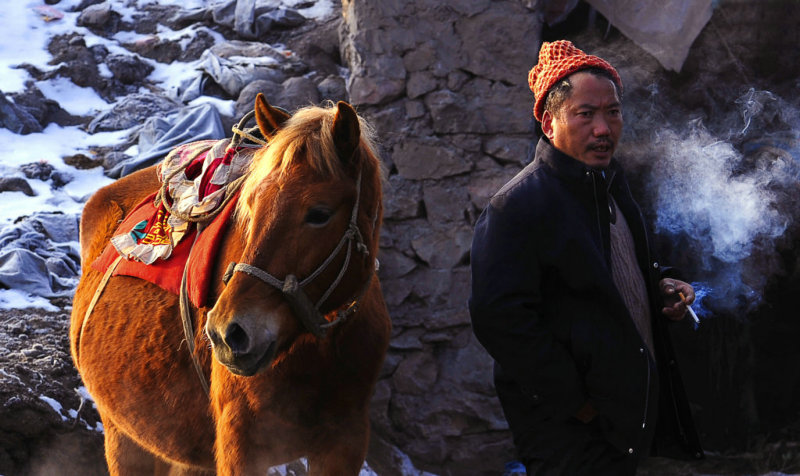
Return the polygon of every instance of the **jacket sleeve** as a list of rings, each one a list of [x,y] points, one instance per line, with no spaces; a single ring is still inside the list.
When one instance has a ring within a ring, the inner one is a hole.
[[[576,414],[586,400],[584,386],[573,359],[564,344],[556,340],[540,313],[542,298],[542,270],[537,258],[536,231],[530,223],[520,223],[515,218],[517,214],[503,206],[490,203],[481,215],[476,225],[471,254],[472,280],[472,291],[470,299],[470,312],[474,334],[499,365],[504,375],[511,377],[534,405],[553,405],[554,411],[563,412],[563,417]]]

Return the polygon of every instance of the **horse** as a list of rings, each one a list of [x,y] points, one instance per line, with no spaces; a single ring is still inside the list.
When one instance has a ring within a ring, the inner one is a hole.
[[[312,475],[358,475],[366,457],[369,435],[368,407],[388,345],[391,325],[376,271],[382,208],[382,171],[370,126],[347,102],[302,108],[292,115],[272,106],[259,93],[255,103],[255,120],[267,144],[255,153],[213,265],[213,279],[207,307],[188,306],[190,337],[186,339],[181,319],[181,297],[142,279],[120,275],[109,277],[88,265],[98,258],[121,220],[132,208],[160,186],[154,167],[143,169],[101,189],[87,201],[79,224],[83,271],[74,298],[70,332],[71,354],[84,383],[94,401],[104,428],[105,452],[110,474],[263,475],[271,467],[305,457]]]

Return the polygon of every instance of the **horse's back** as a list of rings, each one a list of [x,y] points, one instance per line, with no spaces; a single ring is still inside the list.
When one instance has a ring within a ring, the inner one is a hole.
[[[133,173],[118,180],[113,183],[101,188],[90,197],[83,209],[80,225],[80,235],[81,255],[85,273],[88,264],[98,257],[121,221],[129,211],[145,198],[158,190],[160,184],[155,165]]]

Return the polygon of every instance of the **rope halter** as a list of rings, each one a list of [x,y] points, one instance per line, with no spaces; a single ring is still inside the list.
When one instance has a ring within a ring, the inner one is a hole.
[[[331,321],[326,320],[320,309],[340,283],[349,266],[353,248],[366,257],[370,254],[358,227],[357,222],[361,190],[361,170],[356,181],[357,192],[355,201],[348,226],[337,245],[328,256],[313,272],[300,281],[294,274],[288,274],[283,281],[262,269],[247,263],[230,263],[223,277],[223,281],[226,285],[235,272],[242,272],[257,278],[282,292],[294,313],[301,321],[306,329],[317,337],[324,338],[327,329],[335,325],[357,311],[359,301],[365,294],[371,280],[371,274],[357,295],[344,308],[337,310],[335,318]],[[346,245],[346,251],[345,260],[337,276],[318,300],[314,304],[303,289],[323,272],[333,261]]]

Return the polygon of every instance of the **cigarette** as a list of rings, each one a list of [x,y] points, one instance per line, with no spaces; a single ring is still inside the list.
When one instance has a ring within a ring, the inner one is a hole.
[[[686,299],[683,293],[682,292],[678,292],[678,294],[681,300],[686,306],[689,313],[695,322],[696,324],[700,324],[700,320],[689,304],[687,304]]]

